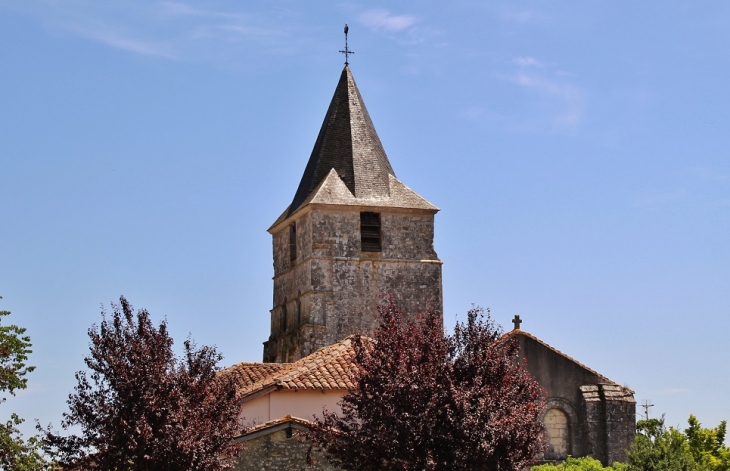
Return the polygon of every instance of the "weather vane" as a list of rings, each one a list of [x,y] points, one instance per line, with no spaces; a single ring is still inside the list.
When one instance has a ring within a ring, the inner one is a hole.
[[[345,40],[345,48],[344,50],[340,50],[339,52],[344,54],[346,59],[345,61],[345,65],[349,65],[349,60],[348,62],[349,56],[350,54],[354,54],[354,51],[349,50],[348,46],[348,42],[347,40],[349,28],[347,24],[346,23],[344,28]]]

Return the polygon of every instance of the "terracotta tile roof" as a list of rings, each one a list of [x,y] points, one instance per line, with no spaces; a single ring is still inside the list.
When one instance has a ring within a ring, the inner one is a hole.
[[[268,388],[297,390],[302,389],[327,390],[336,389],[352,389],[356,386],[352,381],[351,373],[355,367],[353,363],[354,355],[354,350],[352,346],[352,335],[344,340],[318,350],[312,354],[294,363],[240,363],[223,370],[220,374],[232,374],[236,376],[239,392],[247,396],[255,394]]]
[[[273,363],[264,363],[242,362],[220,371],[219,375],[224,376],[231,375],[235,377],[236,384],[240,391],[244,391],[249,388],[254,384],[265,380],[287,368],[291,364]]]
[[[534,341],[563,357],[600,378],[605,384],[619,386],[619,384],[602,375],[596,371],[590,368],[563,352],[555,348],[533,335],[520,329],[515,329],[504,334],[499,341],[516,337],[518,334]],[[621,387],[628,390],[633,394],[633,391],[622,386]]]
[[[297,429],[302,430],[308,429],[312,423],[311,421],[297,417],[288,415],[281,418],[268,421],[247,429],[239,436],[233,439],[244,439],[249,436],[259,434],[259,432],[269,429],[281,429],[283,425],[290,425]]]
[[[286,389],[352,389],[356,386],[352,381],[352,373],[355,369],[354,362],[354,350],[352,346],[352,336],[330,346],[322,348],[310,355],[292,364],[288,370],[275,378],[276,384]]]

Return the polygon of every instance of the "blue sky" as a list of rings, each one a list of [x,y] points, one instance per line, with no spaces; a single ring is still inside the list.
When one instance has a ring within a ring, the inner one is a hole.
[[[436,249],[444,264],[445,319],[448,327],[474,303],[488,308],[505,327],[516,313],[524,319],[523,328],[616,381],[635,389],[637,401],[652,400],[654,416],[665,412],[669,424],[683,425],[691,412],[708,426],[730,417],[730,344],[730,169],[729,148],[730,5],[725,2],[478,2],[193,2],[57,0],[0,0],[0,296],[0,309],[12,311],[11,321],[27,327],[34,344],[29,388],[0,406],[0,417],[16,411],[29,420],[58,425],[88,345],[86,330],[100,319],[100,308],[123,295],[159,320],[166,317],[179,346],[189,333],[200,344],[215,344],[225,356],[224,364],[260,360],[269,329],[273,273],[268,228],[293,197],[342,68],[343,24],[350,24],[351,69],[398,178],[442,209],[436,218]]]

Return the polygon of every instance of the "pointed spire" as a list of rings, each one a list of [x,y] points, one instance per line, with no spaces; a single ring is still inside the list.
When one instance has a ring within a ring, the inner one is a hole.
[[[356,198],[390,197],[389,175],[395,176],[394,172],[374,127],[348,66],[343,70],[308,163],[287,215],[293,214],[305,201],[320,183],[326,178],[330,171],[334,169],[349,191]]]

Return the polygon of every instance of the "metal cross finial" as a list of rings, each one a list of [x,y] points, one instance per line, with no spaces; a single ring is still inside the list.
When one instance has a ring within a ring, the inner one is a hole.
[[[522,321],[519,315],[515,315],[515,316],[512,321],[514,325],[514,330],[520,330],[520,325],[522,322]]]
[[[348,36],[349,28],[347,24],[346,23],[344,28],[345,40],[345,48],[344,50],[340,50],[339,52],[344,54],[346,59],[345,61],[345,65],[349,65],[349,56],[350,54],[354,54],[354,51],[349,50],[348,45]]]

